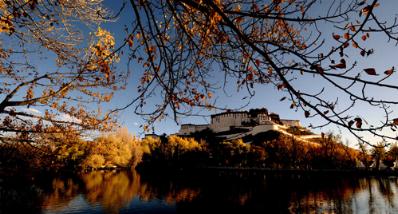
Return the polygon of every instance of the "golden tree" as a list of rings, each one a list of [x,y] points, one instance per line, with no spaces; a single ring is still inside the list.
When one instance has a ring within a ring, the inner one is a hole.
[[[375,95],[374,91],[396,92],[398,88],[391,78],[395,72],[393,65],[386,65],[384,73],[370,66],[360,70],[359,62],[366,63],[366,58],[374,53],[373,47],[368,47],[368,40],[376,33],[383,34],[387,40],[397,41],[397,24],[381,18],[382,11],[377,11],[379,4],[377,0],[320,1],[314,0],[269,0],[247,1],[223,0],[212,1],[200,0],[162,0],[158,1],[142,0],[130,0],[133,17],[133,22],[125,45],[130,49],[130,59],[135,60],[145,68],[138,91],[140,94],[130,105],[136,104],[136,112],[147,116],[150,122],[164,117],[168,112],[172,112],[175,119],[180,115],[192,114],[194,107],[216,108],[217,104],[212,97],[216,87],[221,85],[211,79],[219,71],[223,71],[224,83],[234,81],[239,88],[247,89],[251,97],[255,95],[255,85],[264,84],[273,84],[277,90],[286,95],[280,100],[288,103],[292,109],[301,110],[306,117],[320,117],[326,122],[315,127],[332,124],[345,128],[363,142],[370,143],[363,137],[363,133],[370,133],[383,139],[395,139],[397,134],[385,132],[385,128],[394,129],[398,124],[398,119],[394,119],[391,109],[397,106],[398,102],[394,98]],[[355,110],[360,106],[365,106],[370,109],[374,109],[381,121],[371,121],[368,125],[366,115],[358,115]],[[155,93],[163,98],[155,107],[148,108],[147,102]],[[316,80],[319,84],[309,88],[299,82]],[[321,24],[331,29],[330,34],[326,35],[320,28]]]
[[[118,90],[122,86],[119,75],[113,71],[113,63],[118,60],[118,56],[114,53],[115,40],[109,32],[99,27],[94,34],[87,35],[89,31],[108,19],[109,12],[103,8],[101,0],[84,1],[78,0],[61,1],[55,0],[43,1],[39,0],[0,0],[0,110],[0,141],[5,142],[16,139],[29,142],[35,141],[36,134],[62,132],[71,127],[79,131],[108,129],[112,122],[109,113],[103,112],[97,107],[89,106],[90,103],[98,103],[110,100],[114,90]]]
[[[143,153],[140,141],[128,132],[127,128],[121,128],[115,132],[104,135],[98,138],[93,142],[91,144],[86,159],[83,163],[83,168],[89,167],[92,168],[97,168],[102,166],[111,167],[115,166],[120,167],[129,167],[133,168],[141,162]]]

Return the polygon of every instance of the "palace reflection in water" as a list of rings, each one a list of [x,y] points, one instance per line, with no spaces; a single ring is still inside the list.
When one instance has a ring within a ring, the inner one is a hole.
[[[28,179],[5,178],[0,181],[1,213],[212,213],[216,212],[223,213],[364,213],[398,213],[398,177],[368,178],[345,176],[272,175],[257,173],[242,173],[222,171],[214,171],[203,173],[138,173],[134,171],[96,171],[76,176],[66,176],[51,178],[45,176]]]

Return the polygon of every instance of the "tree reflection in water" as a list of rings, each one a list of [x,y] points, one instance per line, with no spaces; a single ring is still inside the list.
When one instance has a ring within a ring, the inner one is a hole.
[[[84,185],[84,194],[86,198],[89,203],[95,205],[96,203],[100,203],[107,213],[117,213],[122,207],[127,205],[131,201],[138,195],[140,185],[140,181],[139,176],[134,173],[128,173],[124,171],[118,172],[107,172],[92,172],[88,174],[83,175],[82,178]]]
[[[22,180],[9,179],[5,177],[0,184],[1,213],[60,213],[75,211],[87,213],[129,213],[138,211],[142,213],[212,213],[216,212],[249,213],[393,213],[398,213],[398,177],[378,178],[362,178],[354,176],[306,175],[273,175],[258,173],[244,173],[215,171],[198,173],[184,173],[180,172],[166,173],[138,173],[134,171],[96,171],[76,176],[69,176],[56,177],[49,181],[48,177]]]
[[[51,188],[48,194],[44,194],[43,199],[42,205],[43,209],[46,209],[51,210],[54,212],[60,211],[64,210],[64,209],[72,199],[76,197],[79,191],[79,187],[77,183],[72,180],[74,179],[70,178],[63,179],[57,178],[52,179]]]

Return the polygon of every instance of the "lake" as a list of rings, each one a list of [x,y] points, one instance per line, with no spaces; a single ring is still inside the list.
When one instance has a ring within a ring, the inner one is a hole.
[[[348,175],[299,175],[268,173],[209,170],[193,173],[177,171],[167,173],[163,172],[109,171],[97,171],[78,175],[52,176],[46,175],[4,176],[0,177],[0,213],[7,213],[156,213],[364,213],[398,213],[398,177],[364,177]]]

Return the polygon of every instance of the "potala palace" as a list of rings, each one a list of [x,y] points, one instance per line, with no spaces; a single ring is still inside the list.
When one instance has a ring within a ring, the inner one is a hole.
[[[184,136],[188,135],[208,129],[224,138],[233,139],[241,138],[250,135],[254,136],[257,134],[273,130],[285,133],[288,128],[306,129],[301,126],[301,125],[299,120],[294,120],[280,119],[278,114],[274,113],[268,113],[267,109],[263,108],[259,109],[252,109],[248,111],[228,111],[221,113],[211,115],[211,124],[182,124],[180,131],[176,134]]]

